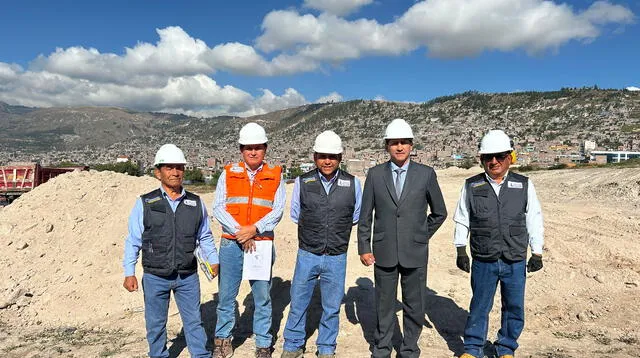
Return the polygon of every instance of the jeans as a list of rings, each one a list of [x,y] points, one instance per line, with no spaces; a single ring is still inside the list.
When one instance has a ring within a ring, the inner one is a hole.
[[[296,351],[304,346],[306,334],[305,328],[307,312],[317,281],[320,282],[322,313],[318,330],[317,345],[319,354],[334,355],[339,327],[339,312],[343,297],[346,271],[346,253],[338,255],[328,255],[316,254],[300,249],[298,251],[295,269],[290,292],[291,298],[290,310],[283,334],[285,340],[283,350],[288,351]]]
[[[517,341],[524,327],[524,300],[526,276],[526,260],[512,262],[500,259],[493,262],[485,262],[473,260],[471,272],[471,283],[473,295],[470,305],[470,311],[464,333],[464,340],[465,352],[477,357],[483,357],[483,347],[487,336],[489,317],[498,281],[500,282],[502,306],[501,327],[497,335],[497,340],[494,345],[499,356],[509,354],[513,355],[518,346]]]
[[[220,265],[219,280],[219,300],[217,308],[217,320],[215,338],[232,338],[232,330],[235,325],[235,318],[236,300],[242,279],[243,263],[243,253],[242,246],[234,240],[222,238],[220,243],[219,258]],[[255,343],[257,348],[271,348],[273,337],[270,331],[272,323],[272,304],[270,295],[271,281],[249,280],[253,296],[255,309],[253,320],[253,332],[255,336]]]
[[[185,274],[173,274],[169,276],[158,276],[144,272],[142,279],[142,286],[144,294],[146,331],[150,357],[157,357],[166,358],[170,356],[166,346],[167,336],[166,327],[170,295],[172,290],[181,317],[186,341],[191,357],[202,358],[207,358],[211,356],[211,352],[207,351],[205,347],[207,338],[201,319],[200,304],[200,286],[197,273]]]

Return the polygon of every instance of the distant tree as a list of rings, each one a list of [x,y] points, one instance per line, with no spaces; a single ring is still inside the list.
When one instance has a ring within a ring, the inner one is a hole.
[[[304,174],[302,170],[299,166],[294,167],[290,168],[289,177],[293,179],[294,178],[296,178],[301,175]]]
[[[64,161],[51,165],[54,167],[72,167],[85,166],[82,164],[80,164],[69,161]]]
[[[126,162],[113,163],[105,164],[99,164],[94,166],[93,169],[100,171],[111,171],[121,173],[125,173],[132,176],[140,176],[141,172],[139,166],[132,162],[128,161]]]
[[[209,183],[211,185],[216,186],[220,176],[222,172],[221,171],[217,171],[213,173],[212,178]]]
[[[189,169],[185,170],[183,178],[186,180],[190,181],[193,183],[204,183],[204,177],[201,170],[196,168],[194,169]]]
[[[470,157],[466,157],[459,165],[459,167],[465,169],[469,169],[475,166],[476,164],[472,158]]]

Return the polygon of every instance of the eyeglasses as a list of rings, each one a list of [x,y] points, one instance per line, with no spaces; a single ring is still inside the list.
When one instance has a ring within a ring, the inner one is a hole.
[[[480,157],[482,161],[487,162],[491,161],[494,157],[497,161],[503,161],[508,157],[510,156],[511,152],[502,152],[504,153],[499,153],[483,154],[482,153]]]

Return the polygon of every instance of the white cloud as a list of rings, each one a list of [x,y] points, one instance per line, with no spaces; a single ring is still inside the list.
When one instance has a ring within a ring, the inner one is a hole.
[[[635,16],[628,8],[605,1],[597,1],[585,9],[577,10],[566,4],[547,0],[426,0],[417,2],[391,22],[385,23],[363,18],[348,20],[342,17],[370,4],[373,0],[305,0],[304,7],[320,10],[319,15],[303,14],[293,10],[276,10],[265,15],[261,26],[262,32],[252,45],[235,42],[216,44],[212,47],[188,34],[181,27],[169,27],[155,30],[160,38],[155,44],[141,42],[119,54],[101,52],[97,49],[77,46],[57,49],[49,55],[41,55],[34,59],[26,70],[17,65],[0,62],[0,101],[32,106],[114,105],[142,110],[166,109],[177,113],[226,114],[257,114],[307,103],[303,95],[290,88],[279,96],[265,88],[257,97],[231,85],[220,85],[212,78],[219,70],[249,76],[276,76],[323,70],[341,65],[345,61],[371,56],[400,56],[422,48],[433,57],[460,57],[476,55],[485,51],[504,51],[523,50],[531,54],[557,50],[569,41],[591,42],[607,29],[619,31],[621,26],[635,22]],[[317,100],[343,100],[339,94],[332,93]]]
[[[603,1],[598,1],[582,12],[574,11],[569,5],[540,0],[425,0],[415,4],[392,23],[382,24],[375,20],[363,19],[349,20],[327,13],[316,16],[309,14],[300,14],[292,10],[273,11],[265,16],[262,26],[263,32],[256,40],[256,48],[268,52],[287,51],[296,56],[329,63],[373,55],[401,55],[424,46],[430,55],[436,57],[465,57],[492,50],[509,51],[521,49],[533,54],[548,50],[555,50],[571,40],[590,42],[599,36],[603,25],[612,24],[622,25],[635,22],[635,16],[629,9]]]
[[[314,102],[317,103],[327,103],[332,102],[334,103],[343,101],[343,96],[338,93],[334,91],[325,96],[323,96],[319,98]]]
[[[474,55],[486,50],[494,50],[509,51],[521,48],[530,53],[537,53],[549,49],[553,50],[572,40],[591,41],[599,35],[600,29],[595,25],[610,23],[629,23],[633,21],[633,14],[627,9],[604,2],[597,2],[582,13],[575,13],[568,5],[539,0],[504,0],[482,1],[460,0],[427,0],[414,5],[399,19],[398,24],[406,30],[419,43],[426,46],[430,54],[437,57],[460,57]],[[597,21],[592,20],[597,13],[599,17]]]
[[[16,104],[38,107],[61,106],[115,106],[147,111],[159,111],[200,116],[227,115],[245,115],[261,114],[276,110],[302,105],[307,103],[304,97],[293,88],[289,88],[280,97],[268,90],[264,90],[261,96],[254,98],[251,94],[232,86],[221,86],[209,76],[202,74],[171,77],[161,86],[151,86],[142,88],[125,84],[94,82],[45,71],[21,71],[19,67],[0,62],[0,101]]]
[[[156,45],[145,43],[139,43],[133,48],[126,48],[124,56],[110,53],[104,54],[93,48],[73,47],[65,49],[59,48],[47,57],[41,55],[32,63],[30,69],[36,71],[46,71],[63,75],[73,78],[81,78],[98,82],[120,83],[134,84],[139,82],[141,86],[158,85],[170,77],[215,72],[213,68],[202,59],[202,55],[206,53],[209,49],[203,41],[192,38],[181,27],[169,27],[156,30],[160,38]]]
[[[634,22],[635,16],[630,11],[630,10],[620,5],[615,5],[611,4],[607,1],[596,1],[585,11],[580,16],[595,24],[620,23],[624,24]]]
[[[32,62],[26,71],[18,65],[0,62],[0,100],[15,104],[40,107],[59,106],[118,106],[140,110],[159,111],[204,116],[210,115],[263,113],[306,103],[306,99],[294,89],[289,89],[280,97],[267,90],[257,99],[247,92],[230,85],[222,86],[209,76],[217,70],[222,70],[251,75],[274,75],[310,71],[318,67],[318,63],[282,54],[268,62],[251,47],[237,43],[222,44],[211,49],[202,41],[191,37],[177,26],[156,30],[160,38],[156,44],[138,43],[134,48],[127,48],[124,54],[101,53],[97,49],[80,47],[60,48],[48,56],[41,55]]]
[[[293,88],[287,88],[282,96],[278,96],[269,90],[267,89],[262,89],[263,95],[257,98],[253,102],[252,107],[248,110],[239,114],[242,116],[258,115],[282,109],[300,106],[308,103],[304,97]]]
[[[17,73],[22,71],[22,67],[16,64],[9,64],[0,62],[0,86],[13,80],[17,79]]]
[[[630,87],[626,87],[626,90],[631,91],[640,91],[640,88],[639,87],[631,86]]]
[[[374,1],[372,0],[305,0],[304,5],[306,7],[312,8],[339,16],[343,16],[347,15],[356,11],[363,6],[370,4]]]

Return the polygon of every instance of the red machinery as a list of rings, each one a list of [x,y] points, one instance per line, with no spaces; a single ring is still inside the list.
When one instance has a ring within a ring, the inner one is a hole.
[[[10,203],[19,196],[31,190],[37,186],[46,182],[50,179],[58,175],[73,171],[86,170],[88,167],[43,167],[36,163],[15,163],[7,166],[0,166],[0,202]]]

